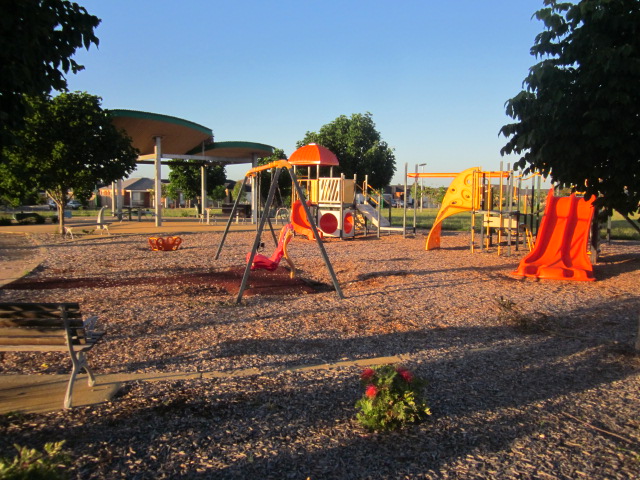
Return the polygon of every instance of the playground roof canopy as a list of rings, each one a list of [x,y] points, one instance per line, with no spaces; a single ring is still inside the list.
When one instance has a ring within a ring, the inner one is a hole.
[[[339,162],[335,154],[325,147],[312,143],[295,150],[288,160],[290,164],[297,166],[311,166],[315,165],[322,166],[338,166]]]
[[[239,141],[228,141],[224,142],[210,142],[186,152],[191,155],[203,155],[209,157],[219,158],[228,164],[241,163],[251,163],[252,154],[256,154],[259,158],[269,156],[274,153],[274,147],[259,143]]]
[[[139,150],[139,155],[138,163],[149,163],[155,151],[156,137],[162,137],[162,158],[196,158],[202,162],[215,162],[228,164],[247,163],[252,163],[254,156],[261,157],[271,155],[275,149],[271,146],[259,143],[238,141],[222,142],[213,142],[213,132],[209,128],[190,121],[175,117],[161,114],[123,109],[114,109],[108,111],[112,118],[113,123],[117,128],[122,129],[131,137],[133,146]]]
[[[163,137],[162,146],[164,151],[179,154],[183,154],[204,142],[211,141],[213,134],[211,129],[195,123],[175,117],[155,113],[117,109],[108,111],[113,119],[113,124],[118,128],[123,129],[132,140],[133,146],[138,149],[141,155],[146,155],[154,153],[155,142],[154,137]]]

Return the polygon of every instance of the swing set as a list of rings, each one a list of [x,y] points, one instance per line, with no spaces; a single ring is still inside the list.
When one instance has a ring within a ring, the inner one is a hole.
[[[247,255],[247,261],[240,288],[235,303],[240,303],[247,284],[250,271],[262,268],[269,270],[275,270],[283,256],[290,262],[286,253],[286,245],[293,234],[293,227],[290,223],[281,230],[279,242],[275,238],[275,233],[269,215],[274,199],[279,177],[283,170],[287,170],[292,180],[293,185],[307,216],[308,221],[328,272],[331,277],[334,288],[339,298],[345,299],[323,244],[314,218],[309,208],[303,191],[299,183],[293,167],[287,160],[278,160],[263,166],[253,168],[246,173],[241,188],[244,189],[249,178],[258,175],[261,171],[275,169],[264,209],[256,233],[252,249]],[[271,258],[257,253],[264,228],[267,222],[277,247]],[[241,196],[239,194],[235,201],[215,257],[216,261],[219,257],[234,217],[236,213]],[[292,268],[292,275],[296,271]]]

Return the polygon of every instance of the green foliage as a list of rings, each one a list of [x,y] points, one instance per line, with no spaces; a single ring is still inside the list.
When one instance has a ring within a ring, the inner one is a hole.
[[[39,96],[48,95],[52,90],[63,91],[68,87],[64,74],[70,71],[76,73],[84,68],[72,58],[77,49],[83,47],[87,49],[93,44],[98,45],[98,38],[93,34],[101,19],[87,13],[85,8],[75,3],[64,0],[22,0],[20,1],[3,1],[0,8],[0,63],[2,67],[2,74],[0,78],[0,148],[15,143],[14,131],[23,128],[23,121],[29,110],[29,105],[24,100],[25,96]]]
[[[355,403],[359,411],[356,419],[367,429],[373,431],[386,431],[399,429],[409,424],[420,422],[431,414],[429,407],[421,397],[425,382],[417,378],[403,366],[384,365],[365,369],[361,375],[361,382],[365,390],[363,397]]]
[[[13,445],[19,453],[12,459],[4,458],[0,458],[0,478],[7,480],[62,480],[68,478],[66,471],[71,459],[67,453],[62,450],[64,441],[53,443],[46,443],[44,446],[44,452],[17,445]]]
[[[200,199],[201,195],[201,169],[198,162],[179,160],[172,160],[169,164],[170,168],[169,177],[170,183],[167,187],[167,194],[169,198],[179,198],[179,194],[182,193],[186,199]],[[223,186],[226,180],[226,175],[224,166],[216,165],[209,165],[206,170],[206,189],[207,195],[212,195],[217,187]]]
[[[0,226],[10,226],[12,223],[12,219],[7,217],[0,217]]]
[[[26,119],[25,129],[14,132],[20,143],[4,149],[5,163],[0,164],[0,186],[6,191],[28,191],[33,189],[44,190],[58,205],[61,227],[64,216],[60,215],[67,201],[67,195],[70,190],[80,193],[91,192],[99,182],[107,184],[132,172],[136,166],[137,153],[131,144],[131,139],[113,126],[111,116],[100,107],[101,98],[81,92],[61,94],[54,98],[29,98],[31,113]]]
[[[239,182],[236,182],[231,193],[232,199],[235,202],[239,195],[240,197],[239,203],[244,203],[248,200],[247,198],[247,194],[246,190],[242,189],[243,183],[242,181],[237,181]]]
[[[537,36],[531,53],[542,60],[531,68],[524,81],[525,89],[506,103],[506,113],[518,122],[503,126],[499,132],[510,140],[501,150],[502,154],[517,154],[521,156],[516,166],[542,172],[560,185],[586,191],[587,195],[600,194],[597,204],[627,214],[638,211],[640,199],[640,58],[640,3],[636,0],[584,0],[574,3],[545,0],[545,7],[536,13],[536,17],[543,22],[546,30]]]
[[[352,178],[354,174],[361,176],[368,175],[369,184],[376,189],[389,185],[396,170],[393,149],[389,147],[375,127],[371,113],[364,114],[352,114],[350,118],[344,115],[337,118],[332,122],[321,127],[319,132],[306,132],[304,139],[296,143],[298,148],[310,143],[316,143],[329,149],[336,155],[340,163],[339,171],[348,178]]]
[[[37,213],[31,212],[26,213],[15,213],[14,216],[16,220],[19,224],[27,224],[31,223],[40,224],[45,224],[45,218],[41,215]]]

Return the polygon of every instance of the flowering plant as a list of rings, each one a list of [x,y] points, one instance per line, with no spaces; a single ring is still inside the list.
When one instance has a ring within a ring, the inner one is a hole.
[[[366,368],[361,374],[361,382],[365,390],[363,397],[355,403],[359,411],[356,419],[366,428],[372,431],[382,431],[399,429],[407,424],[419,422],[432,413],[425,401],[420,398],[421,392],[426,383],[418,378],[410,371],[404,367],[391,365],[383,365],[370,368]]]

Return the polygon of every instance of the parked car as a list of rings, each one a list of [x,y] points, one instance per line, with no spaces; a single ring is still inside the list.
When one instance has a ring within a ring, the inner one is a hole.
[[[75,210],[81,208],[83,204],[77,200],[73,199],[68,201],[66,206],[64,207],[67,209],[71,209]],[[50,210],[57,210],[57,206],[55,202],[52,199],[48,200],[48,205]]]

